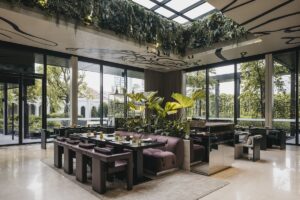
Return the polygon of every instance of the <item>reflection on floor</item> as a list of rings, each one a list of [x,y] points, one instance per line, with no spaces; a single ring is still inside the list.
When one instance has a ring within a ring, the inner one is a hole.
[[[0,134],[0,145],[5,145],[18,144],[19,140],[18,136],[14,136],[14,138],[12,138],[12,135],[8,135]],[[33,143],[40,142],[41,140],[40,138],[34,139],[25,139],[27,138],[23,139],[23,143]]]
[[[244,160],[236,160],[232,168],[212,176],[218,179],[227,181],[231,184],[201,199],[202,200],[270,200],[280,200],[284,199],[293,200],[299,199],[300,193],[300,147],[292,146],[288,146],[286,151],[275,150],[261,151],[261,161],[255,162]],[[0,190],[0,199],[18,200],[21,199],[25,200],[29,199],[58,200],[95,200],[99,198],[88,192],[76,184],[54,170],[42,162],[41,159],[52,159],[53,155],[53,147],[50,143],[47,150],[40,150],[40,145],[32,145],[5,147],[0,147],[0,188],[6,188]],[[144,199],[152,200],[153,196],[149,195]],[[176,183],[170,184],[170,188],[176,187]],[[164,199],[168,199],[167,195]],[[189,200],[189,198],[184,199]]]
[[[296,137],[292,137],[291,139],[287,139],[286,142],[288,144],[296,144]],[[298,136],[298,141],[300,141],[300,133]]]

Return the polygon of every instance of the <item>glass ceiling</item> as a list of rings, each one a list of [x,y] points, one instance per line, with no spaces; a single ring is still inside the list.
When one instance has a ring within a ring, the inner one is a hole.
[[[202,18],[215,11],[216,9],[205,0],[131,0],[143,6],[148,9],[153,11],[171,20],[173,20],[181,24],[184,24]]]

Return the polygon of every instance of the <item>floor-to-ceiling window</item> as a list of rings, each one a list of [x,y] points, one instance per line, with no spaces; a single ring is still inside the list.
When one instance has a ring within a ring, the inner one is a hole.
[[[239,91],[238,100],[239,108],[237,112],[237,121],[239,125],[244,126],[249,126],[264,127],[265,117],[265,60],[258,60],[237,64],[237,72],[239,75]]]
[[[41,138],[40,130],[42,129],[42,110],[38,108],[42,107],[42,83],[43,85],[42,77],[44,73],[44,59],[43,54],[34,54],[35,59],[34,66],[34,74],[40,78],[32,77],[23,78],[23,82],[25,94],[26,103],[23,108],[24,112],[23,118],[25,126],[23,130],[24,131],[23,136],[23,143],[27,143],[40,142]]]
[[[234,65],[227,65],[229,66],[224,66],[210,69],[209,72],[209,120],[219,120],[234,121]]]
[[[47,128],[50,130],[57,127],[68,126],[70,125],[70,118],[71,84],[71,70],[68,63],[70,59],[64,58],[51,56],[47,56]],[[39,108],[41,111],[42,107]]]
[[[124,69],[107,66],[103,66],[103,124],[106,125],[114,125],[115,123],[115,119],[118,118],[124,118],[125,116],[125,101],[126,95],[125,97],[126,92],[125,81],[125,71]]]
[[[284,52],[286,53],[274,54],[273,57],[274,62],[273,77],[273,102],[274,100],[273,107],[273,127],[278,129],[282,129],[286,131],[287,137],[287,143],[295,144],[296,142],[296,96],[296,52]]]
[[[186,73],[186,78],[185,76],[186,84],[186,94],[187,96],[191,96],[193,92],[198,91],[202,91],[204,97],[198,100],[197,100],[193,108],[187,110],[187,117],[197,118],[204,119],[206,118],[206,70],[201,70],[197,71]]]
[[[144,92],[144,73],[139,71],[127,70],[127,93],[137,93]],[[128,117],[129,117],[142,116],[140,115],[144,112],[138,111],[132,111],[128,110]],[[129,98],[127,98],[127,101],[129,101]]]
[[[0,144],[18,144],[19,142],[20,131],[19,130],[19,84],[6,83],[2,83],[1,85],[3,89],[3,92],[6,92],[7,96],[5,97],[8,99],[3,99],[3,110],[6,103],[7,108],[6,119],[3,124],[3,126],[6,126],[6,130],[2,135],[0,142]]]
[[[101,80],[100,65],[92,63],[79,61],[78,66],[78,120],[78,124],[82,126],[93,126],[100,125],[101,121],[100,117],[102,112],[101,110],[100,85]]]

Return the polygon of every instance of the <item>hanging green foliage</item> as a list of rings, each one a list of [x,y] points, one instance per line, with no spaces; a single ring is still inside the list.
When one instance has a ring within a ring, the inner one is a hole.
[[[223,41],[238,40],[246,37],[247,33],[244,28],[241,27],[236,23],[219,12],[214,13],[203,19],[195,21],[188,26],[183,26],[171,20],[159,16],[159,15],[145,9],[141,6],[129,0],[4,0],[15,6],[25,6],[33,8],[38,8],[48,15],[56,17],[58,23],[61,18],[75,20],[76,26],[79,24],[91,26],[112,31],[121,36],[125,36],[133,39],[140,43],[151,43],[168,53],[172,52],[176,54],[184,55],[188,48],[199,48],[211,46],[212,44]]]

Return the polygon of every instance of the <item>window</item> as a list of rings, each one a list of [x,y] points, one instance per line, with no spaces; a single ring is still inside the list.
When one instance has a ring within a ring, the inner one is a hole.
[[[144,92],[144,73],[142,72],[137,71],[127,70],[127,92],[130,93],[135,93]]]
[[[194,0],[171,0],[165,1],[159,0],[156,2],[148,0],[133,0],[134,2],[143,6],[146,8],[151,10],[165,17],[175,21],[181,24],[183,24],[206,16],[212,12],[215,11],[215,8],[205,0],[204,1]]]
[[[201,70],[199,71],[198,71],[186,73],[186,94],[187,96],[191,96],[193,92],[197,91],[199,90],[203,92],[203,94],[206,94],[206,70]],[[205,119],[206,117],[206,100],[205,95],[203,99],[201,99],[197,100],[197,101],[193,108],[187,110],[187,116],[189,117]]]
[[[238,119],[238,124],[244,126],[249,126],[264,127],[265,115],[265,60],[258,60],[254,61],[248,62],[238,64],[237,68],[238,76],[238,89],[239,93],[238,96],[238,100],[239,108],[237,112]]]
[[[70,103],[71,97],[70,99],[71,85],[71,70],[68,65],[69,59],[51,56],[47,56],[47,128],[51,130],[52,129],[57,127],[66,126],[70,126]]]
[[[295,144],[296,140],[295,141],[296,133],[296,52],[288,52],[284,53],[273,55],[274,64],[273,75],[273,92],[274,90],[273,99],[274,103],[273,104],[273,128],[277,128],[286,130],[287,135],[287,142]]]
[[[79,61],[78,64],[78,109],[80,116],[78,120],[78,124],[82,126],[95,125],[100,125],[101,121],[101,104],[100,93],[101,80],[100,65],[88,62]]]
[[[103,66],[103,124],[106,125],[114,125],[115,119],[116,118],[124,118],[125,116],[125,89],[126,91],[125,84],[125,71],[124,69],[116,68],[108,66]]]
[[[86,114],[85,116],[85,107],[83,105],[80,110],[80,117],[81,117],[85,118]]]
[[[144,73],[142,72],[137,71],[127,70],[127,93],[139,93],[144,92]],[[141,116],[142,113],[139,111],[133,111],[128,110],[128,116],[131,117],[137,116]],[[129,101],[129,99],[126,100]]]
[[[210,108],[209,119],[212,120],[226,120],[234,121],[234,65],[229,65],[221,67],[214,68],[209,70],[209,104]]]

